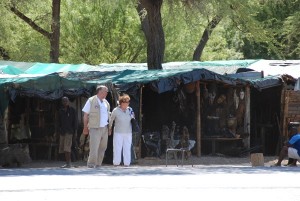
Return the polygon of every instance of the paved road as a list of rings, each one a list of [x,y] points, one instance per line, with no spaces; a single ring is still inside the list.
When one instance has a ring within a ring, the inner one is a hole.
[[[260,168],[240,166],[190,166],[178,167],[174,166],[144,167],[137,167],[139,166],[125,168],[121,167],[104,166],[98,169],[89,169],[85,167],[81,167],[68,169],[52,168],[28,168],[0,169],[0,201],[31,200],[29,201],[56,200],[54,201],[95,200],[99,201],[106,200],[165,200],[169,201],[178,200],[219,200],[241,201],[266,200],[270,201],[275,200],[291,200],[295,201],[300,200],[300,167],[260,167]]]

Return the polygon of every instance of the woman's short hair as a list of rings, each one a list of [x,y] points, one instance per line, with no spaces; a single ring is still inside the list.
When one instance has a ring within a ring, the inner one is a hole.
[[[130,96],[126,94],[123,94],[123,95],[119,97],[119,104],[124,103],[125,101],[125,103],[130,101]]]

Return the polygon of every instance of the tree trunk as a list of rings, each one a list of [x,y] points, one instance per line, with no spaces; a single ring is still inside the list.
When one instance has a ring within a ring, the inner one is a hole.
[[[142,28],[144,32],[146,38],[147,44],[147,59],[148,69],[162,69],[162,65],[164,57],[165,43],[164,33],[162,25],[161,11],[161,7],[163,2],[163,0],[140,0],[141,5],[142,7],[137,7],[138,11],[143,9],[140,8],[144,7],[146,9],[147,13],[146,17],[142,19]]]
[[[53,0],[52,3],[52,22],[51,27],[52,33],[50,39],[50,62],[53,63],[59,63],[59,50],[60,32],[60,8],[61,0]]]
[[[195,61],[200,61],[200,59],[202,55],[205,45],[206,45],[213,30],[218,24],[221,20],[221,18],[220,16],[216,16],[211,20],[208,25],[204,31],[200,41],[194,52],[193,59]]]

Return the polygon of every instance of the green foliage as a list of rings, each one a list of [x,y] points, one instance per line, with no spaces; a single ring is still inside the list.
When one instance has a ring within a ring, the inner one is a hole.
[[[193,53],[201,38],[204,30],[212,18],[218,15],[222,17],[221,21],[213,31],[205,48],[201,60],[216,60],[262,58],[270,59],[289,58],[299,58],[300,52],[299,36],[300,16],[298,9],[300,5],[300,0],[226,0],[222,1],[216,0],[203,0],[171,1],[167,0],[163,5],[162,14],[166,45],[164,62],[192,60]],[[135,6],[135,0],[66,0],[61,2],[61,27],[60,50],[60,63],[86,63],[91,64],[129,62],[147,62],[146,42]],[[0,46],[7,50],[12,60],[23,61],[48,62],[50,45],[47,39],[9,11],[9,7],[13,2],[17,8],[41,27],[47,31],[51,31],[51,10],[52,0],[39,1],[35,0],[0,0],[0,17],[5,20],[0,20]]]
[[[30,26],[26,24],[19,18],[11,12],[9,10],[9,6],[11,6],[10,1],[3,1],[0,6],[1,19],[5,19],[0,22],[0,26],[2,31],[0,34],[0,46],[7,50],[9,55],[12,60],[17,61],[30,61],[49,62],[49,50],[48,41],[40,34],[33,30]],[[32,1],[16,1],[15,6],[28,17],[34,20],[36,23],[45,28],[48,28],[45,19],[49,21],[48,16],[51,7],[51,1],[43,1],[37,5]],[[43,15],[39,16],[35,11],[38,9]],[[48,14],[46,14],[47,11],[45,10],[46,6],[49,6]]]
[[[170,5],[171,7],[164,6],[163,12],[163,23],[165,35],[166,42],[165,57],[165,62],[176,61],[188,60],[192,60],[193,51],[197,44],[200,36],[196,33],[201,33],[202,26],[200,25],[201,21],[194,19],[199,18],[199,13],[192,19],[185,19],[189,17],[184,11],[183,5]]]
[[[224,28],[227,27],[229,22],[227,22],[224,20],[222,24],[213,32],[211,38],[208,42],[204,52],[202,56],[202,60],[229,60],[244,59],[244,58],[243,54],[239,51],[243,45],[243,44],[240,38],[239,32],[234,31],[227,29]]]
[[[291,16],[287,17],[285,21],[284,20],[284,25],[283,34],[285,37],[283,41],[284,44],[286,44],[285,48],[286,46],[285,52],[287,53],[287,57],[289,58],[298,59],[300,56],[300,12],[296,12]]]
[[[166,40],[165,62],[174,61],[191,60],[196,47],[200,41],[204,30],[211,19],[216,15],[224,14],[219,12],[222,6],[224,11],[224,5],[220,5],[217,0],[214,8],[211,2],[201,1],[197,2],[189,7],[179,2],[176,5],[173,0],[169,7],[165,6],[163,11],[164,15],[164,25]],[[205,48],[202,56],[202,60],[215,60],[238,59],[242,59],[243,55],[237,51],[241,48],[237,45],[242,41],[239,38],[235,36],[236,41],[232,41],[233,38],[227,38],[227,34],[232,30],[224,28],[228,25],[228,21],[224,20],[213,32]],[[232,35],[237,34],[233,30]]]
[[[134,7],[130,7],[124,3],[112,4],[108,1],[91,1],[95,3],[91,5],[89,1],[78,3],[69,1],[68,3],[63,5],[63,10],[72,10],[72,12],[65,12],[62,14],[61,49],[61,61],[67,63],[77,63],[81,62],[93,64],[121,62],[146,62],[146,52],[144,38],[140,29],[140,23],[138,16]]]
[[[273,39],[272,43],[275,45],[272,49],[264,40],[256,41],[252,41],[247,37],[243,40],[248,44],[244,52],[246,56],[277,59],[298,59],[299,55],[298,47],[299,41],[296,36],[293,30],[300,25],[297,20],[297,13],[299,9],[300,5],[300,0],[266,0],[261,2],[260,6],[260,10],[257,15],[256,18],[261,26],[266,30]],[[296,21],[291,19],[295,17]]]

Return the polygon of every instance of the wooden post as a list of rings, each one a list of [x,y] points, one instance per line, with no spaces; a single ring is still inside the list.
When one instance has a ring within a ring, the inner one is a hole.
[[[283,138],[287,137],[288,133],[287,132],[287,121],[289,114],[288,116],[288,111],[290,98],[290,94],[285,88],[284,90],[284,98],[285,96],[284,103],[283,102],[284,106],[282,117],[283,115],[282,120],[282,130]]]
[[[143,128],[142,121],[143,116],[142,111],[142,97],[143,89],[144,85],[143,84],[140,88],[139,104],[139,124],[141,132],[143,131],[142,126]],[[141,140],[142,139],[139,139],[139,143],[138,148],[139,149],[137,154],[137,158],[141,158],[141,148],[142,150],[141,143],[142,145]]]
[[[200,83],[201,82],[197,81],[196,88],[197,107],[196,112],[196,119],[197,123],[196,130],[197,133],[196,134],[197,155],[197,157],[200,157],[201,155],[201,121],[200,104],[201,106],[200,102],[201,98],[200,100]]]
[[[250,127],[250,98],[251,98],[250,95],[250,87],[248,86],[246,86],[245,96],[245,100],[246,108],[244,120],[244,132],[249,133],[249,137],[246,139],[245,139],[244,143],[247,149],[251,148],[250,147],[250,134],[251,136]]]
[[[258,166],[264,166],[264,158],[263,153],[252,153],[250,157],[250,160],[253,167]]]
[[[284,138],[286,131],[286,117],[288,109],[289,97],[286,93],[286,89],[285,84],[283,84],[281,90],[281,98],[280,107],[281,105],[280,112],[280,118],[279,120],[277,116],[277,121],[279,128],[279,134],[278,141],[276,147],[276,155],[278,155],[280,151],[281,147],[283,143]]]
[[[25,123],[25,129],[29,132],[26,132],[28,140],[29,139],[31,138],[30,127],[29,123],[29,119],[30,113],[29,115],[30,109],[30,100],[28,96],[25,100],[26,102],[25,116],[25,120],[24,125]]]

